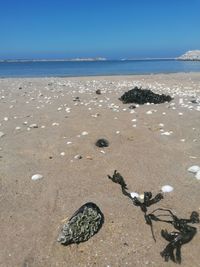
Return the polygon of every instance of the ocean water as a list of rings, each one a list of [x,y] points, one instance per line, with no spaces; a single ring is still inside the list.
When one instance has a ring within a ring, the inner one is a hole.
[[[187,61],[165,60],[136,60],[114,61],[110,61],[76,62],[71,62],[67,61],[63,62],[59,61],[37,62],[0,62],[0,77],[63,77],[86,76],[114,75],[149,74],[162,73],[190,72],[200,72],[200,61]]]

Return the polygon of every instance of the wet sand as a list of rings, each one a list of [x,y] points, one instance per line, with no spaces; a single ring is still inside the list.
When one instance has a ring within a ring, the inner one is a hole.
[[[128,266],[176,266],[173,262],[165,263],[160,253],[168,243],[160,235],[161,229],[173,230],[168,225],[154,222],[154,229],[157,242],[153,240],[149,226],[145,224],[144,217],[140,209],[121,193],[120,187],[107,178],[108,174],[112,175],[116,168],[126,180],[130,192],[137,192],[141,194],[145,191],[152,191],[154,195],[160,191],[163,185],[170,185],[174,188],[173,192],[165,194],[163,200],[148,209],[150,211],[158,207],[171,209],[177,216],[188,218],[193,210],[200,212],[200,181],[186,170],[193,165],[200,165],[200,73],[179,74],[99,77],[67,78],[32,78],[0,79],[0,160],[0,230],[1,234],[0,251],[0,266],[7,267],[92,266],[119,267]],[[89,201],[95,202],[101,209],[105,217],[105,223],[99,232],[85,243],[65,247],[56,242],[59,231],[64,219],[68,218],[82,205]],[[129,109],[130,104],[123,104],[118,99],[122,94],[137,85],[148,88],[157,93],[168,94],[175,98],[171,102],[158,105],[141,105],[134,109]],[[200,241],[200,225],[196,224],[197,233],[191,242],[182,247],[182,266],[200,267],[199,245]],[[110,144],[107,148],[97,148],[94,143],[100,138],[106,138]],[[41,174],[44,178],[34,181],[30,178],[35,174]],[[102,91],[101,96],[94,93],[98,88]],[[82,159],[75,159],[75,155],[81,155]],[[78,96],[81,101],[74,101]],[[198,103],[191,103],[194,99]],[[166,132],[170,135],[161,135]]]

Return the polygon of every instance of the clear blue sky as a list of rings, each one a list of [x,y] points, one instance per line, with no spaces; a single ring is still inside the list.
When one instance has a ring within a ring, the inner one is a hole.
[[[137,57],[165,57],[176,56],[183,53],[188,50],[196,49],[200,49],[200,0],[64,0],[0,0],[0,58],[56,58],[87,57],[104,56],[110,58]]]

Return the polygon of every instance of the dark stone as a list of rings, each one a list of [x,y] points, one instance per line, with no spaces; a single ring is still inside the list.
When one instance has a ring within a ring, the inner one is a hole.
[[[69,221],[64,224],[60,234],[57,241],[64,245],[69,245],[73,243],[77,244],[81,242],[85,242],[86,241],[99,231],[102,226],[104,222],[104,216],[100,209],[95,203],[89,202],[79,208],[69,220]]]
[[[163,95],[156,94],[151,91],[152,90],[137,88],[139,87],[136,87],[126,92],[118,99],[121,100],[124,104],[129,103],[135,103],[140,104],[151,103],[158,104],[166,102],[170,102],[173,98],[170,97],[172,96],[161,94]]]
[[[23,89],[21,88],[23,87],[19,87],[19,90]]]
[[[109,142],[105,139],[100,139],[96,141],[96,146],[101,147],[108,147],[109,146]]]
[[[135,109],[137,107],[135,105],[131,105],[130,104],[129,109]]]
[[[101,90],[99,88],[97,91],[96,89],[96,94],[100,95],[101,94]]]
[[[75,97],[73,100],[74,102],[78,101],[76,102],[80,102],[80,98],[79,97]]]

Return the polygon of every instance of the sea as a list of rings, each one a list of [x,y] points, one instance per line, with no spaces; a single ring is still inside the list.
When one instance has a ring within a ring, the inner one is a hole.
[[[0,78],[17,77],[67,77],[90,76],[97,76],[120,75],[127,75],[154,74],[163,73],[194,72],[200,72],[200,61],[189,61],[167,60],[108,60],[104,61],[37,61],[15,62],[0,62]]]

